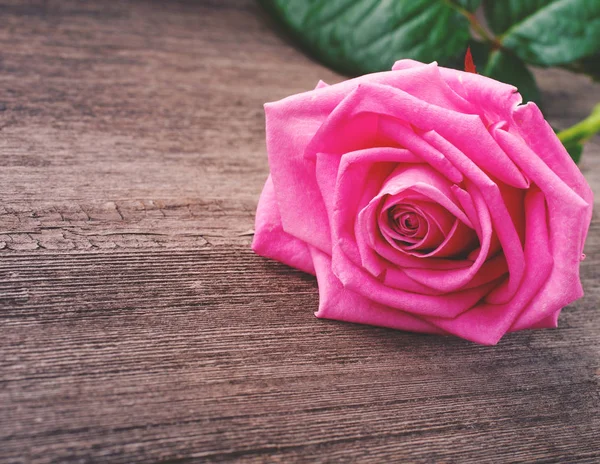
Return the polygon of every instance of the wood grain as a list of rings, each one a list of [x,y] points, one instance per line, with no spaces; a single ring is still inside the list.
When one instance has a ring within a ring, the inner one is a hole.
[[[296,51],[251,0],[82,2],[72,0],[0,1],[0,389],[0,462],[352,462],[600,462],[600,407],[600,275],[600,221],[594,217],[581,274],[587,296],[562,312],[559,330],[512,333],[496,347],[481,347],[459,339],[426,336],[314,319],[318,292],[313,277],[253,255],[249,247],[257,198],[268,171],[265,154],[262,103],[313,87],[320,78],[332,83],[342,79]],[[538,71],[551,123],[563,128],[583,117],[600,97],[600,86],[559,71]],[[596,192],[600,187],[600,142],[597,137],[586,148],[582,168]]]

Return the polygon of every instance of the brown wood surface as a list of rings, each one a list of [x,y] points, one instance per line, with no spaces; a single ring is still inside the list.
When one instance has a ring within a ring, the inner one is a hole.
[[[254,255],[249,248],[257,199],[268,171],[265,152],[262,103],[311,88],[320,78],[333,83],[341,78],[305,57],[280,36],[253,0],[171,1],[0,1],[0,462],[150,462],[154,461],[325,462],[600,462],[600,328],[599,303],[600,221],[594,218],[581,271],[586,297],[564,310],[559,329],[510,334],[496,347],[484,347],[454,338],[435,337],[314,319],[318,291],[314,278]],[[538,72],[551,122],[562,128],[584,117],[600,96],[600,85],[559,71]],[[597,137],[587,146],[582,168],[596,192],[600,191],[600,142]]]

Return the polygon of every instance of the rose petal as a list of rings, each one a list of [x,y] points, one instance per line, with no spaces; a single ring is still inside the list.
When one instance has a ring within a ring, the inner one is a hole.
[[[511,120],[510,116],[515,107],[521,103],[522,99],[516,87],[489,78],[479,74],[465,72],[441,67],[439,72],[448,87],[463,99],[469,103],[474,112],[484,116],[483,109],[494,119]],[[396,62],[391,69],[399,71],[427,66],[417,61],[404,59]]]
[[[388,116],[407,122],[425,132],[434,130],[462,151],[481,168],[496,175],[501,181],[518,188],[527,188],[528,182],[510,159],[498,146],[488,132],[479,115],[461,113],[426,103],[400,90],[387,86],[370,83],[358,85],[356,90],[347,97],[328,121],[329,122],[342,116],[348,120],[353,116],[363,113],[370,113],[382,116]],[[319,131],[324,131],[325,124]]]
[[[420,136],[415,133],[414,128],[406,126],[403,122],[395,118],[381,116],[379,120],[378,131],[386,139],[395,141],[405,148],[419,156],[433,167],[438,174],[444,175],[451,183],[460,183],[462,180],[462,175],[447,159],[442,153],[423,140]]]
[[[326,116],[326,110],[318,105],[308,105],[301,109],[297,108],[290,109],[284,101],[265,105],[267,146],[270,168],[283,227],[286,232],[309,244],[326,251],[331,251],[331,236],[327,213],[315,177],[315,162],[304,158],[298,151],[307,144]],[[298,120],[298,124],[289,124],[290,119]]]
[[[347,177],[353,188],[347,190],[347,203],[352,204],[356,203],[365,190],[365,181],[369,182],[376,194],[383,182],[394,168],[396,164],[412,163],[419,162],[420,159],[405,149],[389,147],[378,147],[354,151],[345,155],[342,164],[339,154],[320,153],[317,155],[316,174],[317,182],[325,204],[330,223],[333,218],[333,209],[336,185],[339,171],[340,175]],[[352,170],[347,168],[353,166]]]
[[[581,171],[574,162],[550,126],[545,120],[541,112],[535,103],[531,102],[516,108],[513,113],[513,120],[520,135],[527,145],[545,164],[582,198],[589,204],[593,204],[593,193]]]
[[[540,189],[544,192],[552,210],[560,203],[564,204],[563,208],[573,208],[588,210],[590,205],[573,190],[552,170],[537,156],[535,152],[514,135],[504,130],[495,130],[492,134],[499,144],[504,150],[521,168]]]
[[[381,233],[391,248],[420,257],[443,257],[450,256],[463,250],[475,240],[475,234],[466,227],[460,227],[454,223],[455,216],[471,228],[471,222],[457,204],[452,192],[452,184],[426,165],[400,165],[390,176],[379,193],[359,214],[358,220],[365,229],[364,233],[357,232],[356,236],[361,235],[359,245],[363,262],[368,269],[374,269],[370,264],[376,264],[377,260],[369,259],[365,262],[368,253],[364,248],[364,239],[368,238],[372,248],[379,250],[386,246]],[[397,244],[395,240],[399,238],[387,225],[385,221],[381,221],[381,215],[394,205],[399,203],[417,205],[422,208],[424,217],[431,219],[429,233],[421,240],[412,240],[405,238],[405,242],[413,242],[412,246]],[[345,191],[339,186],[335,202],[340,205],[340,211],[344,210]],[[345,218],[346,223],[354,219],[353,215]],[[384,201],[383,208],[378,207],[380,201]],[[331,224],[335,229],[337,219]]]
[[[360,86],[373,84],[387,86],[409,94],[418,100],[426,104],[455,111],[459,113],[474,113],[470,105],[462,98],[448,87],[443,79],[436,62],[416,68],[408,69],[403,72],[387,72],[370,74],[328,87],[330,96],[335,91],[338,98],[335,105],[329,106],[330,114],[325,122],[319,129],[306,148],[304,155],[312,159],[318,152],[343,153],[360,148],[354,145],[356,139],[365,141],[367,138],[361,134],[365,130],[359,123],[343,116],[352,104],[352,100],[347,98]],[[370,118],[376,114],[359,116],[367,118],[361,124],[370,124]],[[323,103],[313,101],[315,97],[305,104],[315,105]],[[372,127],[368,131],[373,134]],[[345,137],[337,136],[344,133]],[[331,138],[330,134],[337,134]],[[327,100],[324,104],[331,103]]]
[[[314,248],[310,248],[314,261],[317,275],[319,291],[319,310],[315,313],[317,317],[384,327],[415,332],[442,334],[445,332],[415,316],[376,303],[343,287],[341,283],[332,272],[331,260],[329,256]]]
[[[262,191],[256,213],[255,230],[252,246],[253,251],[262,256],[273,259],[303,271],[314,275],[315,271],[307,245],[300,240],[286,233],[283,229],[274,193],[274,189],[271,176],[269,176]]]
[[[521,137],[545,164],[585,201],[590,205],[594,203],[592,190],[579,169],[567,152],[563,145],[554,133],[549,124],[545,121],[541,112],[535,103],[530,103],[516,108],[513,113],[514,123]],[[590,206],[581,224],[580,241],[580,252],[582,253],[592,214],[592,207]]]
[[[356,156],[352,158],[343,157],[340,167],[338,185],[335,190],[336,201],[334,201],[335,217],[331,219],[333,230],[333,239],[344,251],[354,263],[365,268],[375,277],[380,277],[390,264],[381,259],[373,250],[388,247],[378,231],[386,229],[378,225],[376,212],[379,203],[387,194],[391,200],[406,191],[422,199],[429,200],[433,198],[457,215],[465,222],[471,223],[454,201],[447,197],[453,195],[449,182],[426,165],[403,164],[393,172],[379,194],[359,214],[356,222],[357,192],[361,191],[366,180],[371,180],[364,171],[369,159]],[[406,266],[428,267],[437,265],[446,268],[463,267],[455,261],[445,262],[431,261],[422,265],[399,257],[392,252],[391,254],[379,253],[396,264]],[[437,247],[441,242],[444,246],[426,255],[431,257],[446,252],[457,251],[465,238],[470,238],[471,234],[467,233],[461,238],[454,239],[451,233],[447,242],[441,237],[432,239]],[[428,201],[430,211],[434,216],[438,215],[440,206]],[[439,215],[436,226],[450,227],[445,219]],[[371,187],[380,183],[376,181],[364,191],[367,199],[372,196]],[[411,187],[416,186],[417,190],[423,191],[428,197],[419,192],[412,192]],[[460,228],[453,228],[451,232],[464,231]],[[428,242],[418,243],[427,249]],[[400,252],[409,254],[411,249]],[[373,233],[373,228],[377,229],[377,233]],[[392,203],[385,204],[391,207]]]
[[[561,308],[550,315],[526,328],[531,329],[558,328],[558,318],[560,314],[562,308]],[[517,331],[522,329],[515,328],[514,324],[509,330],[509,332]]]
[[[582,235],[581,230],[587,231],[592,207],[573,190],[528,147],[519,141],[516,136],[504,131],[499,130],[494,132],[494,136],[507,152],[544,193],[548,207],[550,241],[553,250],[554,264],[551,275],[543,289],[533,300],[528,310],[523,313],[515,324],[515,328],[526,328],[555,312],[564,306],[581,297],[583,293],[579,276],[580,258],[585,231]],[[572,225],[576,228],[574,233]],[[574,240],[574,234],[578,240]]]
[[[398,196],[410,189],[411,193],[415,191],[420,199],[429,199],[445,208],[445,209],[470,227],[472,227],[472,225],[467,217],[457,204],[452,191],[452,183],[445,179],[437,172],[427,165],[401,165],[394,170],[386,181],[378,194],[378,199],[385,195]],[[336,204],[342,200],[339,194],[336,198]]]
[[[414,200],[412,194],[407,198],[401,194],[395,197],[388,197],[384,202],[385,196],[382,199],[383,203],[378,218],[379,228],[394,241],[404,241],[408,243],[403,249],[427,249],[438,245],[452,228],[452,224],[455,219],[447,210],[439,205],[427,200]],[[394,208],[409,212],[408,208],[412,209],[412,214],[417,222],[418,228],[411,231],[412,235],[408,235],[397,230],[394,223],[390,224],[390,211]],[[424,198],[420,193],[417,198]],[[409,193],[410,189],[409,190],[402,193]]]
[[[405,269],[409,268],[428,269],[432,268],[439,269],[458,269],[471,266],[473,261],[455,259],[433,258],[423,259],[420,257],[413,256],[401,251],[391,248],[380,235],[376,223],[371,224],[364,219],[358,218],[361,223],[367,224],[367,231],[356,229],[356,240],[360,249],[361,256],[363,257],[363,264],[369,269],[365,261],[365,255],[377,255],[392,264]],[[383,263],[380,273],[386,266]],[[363,214],[367,215],[366,209]]]
[[[361,267],[353,263],[345,254],[336,242],[333,249],[332,262],[333,272],[346,288],[362,295],[376,302],[414,314],[450,318],[454,317],[470,308],[489,292],[493,284],[478,287],[441,296],[436,296],[414,293],[392,288],[387,286],[369,274]]]
[[[473,229],[467,226],[461,221],[457,219],[448,233],[444,241],[433,251],[422,256],[428,258],[434,257],[445,258],[451,258],[456,259],[463,255],[477,245],[477,237]]]

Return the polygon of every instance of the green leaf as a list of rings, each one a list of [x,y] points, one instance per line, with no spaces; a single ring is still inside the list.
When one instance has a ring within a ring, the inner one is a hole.
[[[513,16],[520,21],[511,26],[500,39],[503,46],[511,50],[523,60],[529,63],[541,66],[550,66],[566,64],[600,51],[600,0],[555,0],[522,18],[518,13]],[[515,0],[508,3],[500,2],[503,6],[509,8],[515,5]],[[494,26],[500,29],[503,23],[499,22]],[[501,5],[496,5],[493,11],[498,11]],[[505,19],[510,16],[505,13]]]
[[[534,77],[523,61],[516,56],[508,52],[499,50],[495,50],[490,53],[488,63],[483,70],[482,74],[500,81],[513,85],[518,88],[519,92],[522,96],[524,102],[532,101],[541,106],[541,96]]]
[[[490,28],[495,34],[501,34],[507,31],[513,25],[521,22],[528,17],[544,7],[557,0],[483,0],[485,17]]]
[[[386,0],[259,0],[269,12],[288,29],[299,44],[311,55],[326,65],[342,73],[354,75],[385,70],[389,70],[396,60],[410,58],[425,62],[437,61],[443,65],[456,55],[464,55],[470,35],[469,22],[465,14],[477,7],[481,0],[432,0],[414,0],[410,1]]]

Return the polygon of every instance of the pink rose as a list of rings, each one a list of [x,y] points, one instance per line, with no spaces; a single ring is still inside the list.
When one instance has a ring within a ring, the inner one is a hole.
[[[402,59],[395,64],[392,71],[367,75],[331,86],[320,83],[317,89],[265,105],[268,156],[271,172],[258,203],[254,251],[317,276],[320,298],[317,317],[437,334],[452,334],[483,344],[495,344],[507,332],[530,328],[556,327],[560,309],[583,295],[578,269],[592,212],[593,197],[589,186],[533,102],[523,105],[515,87],[478,75]]]

